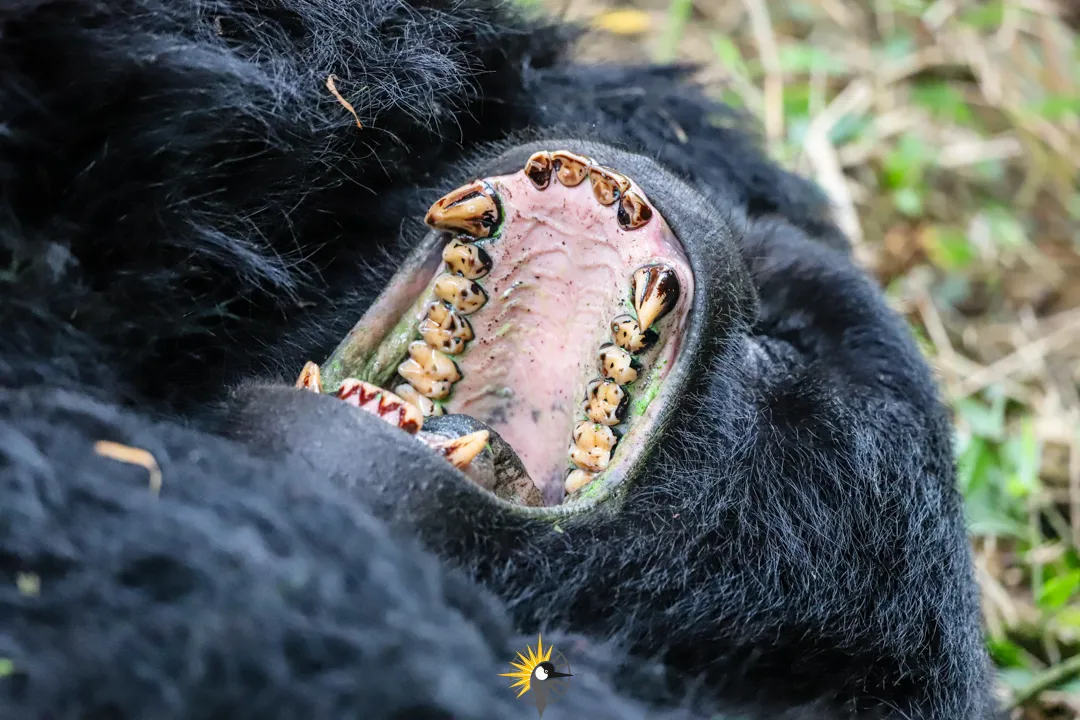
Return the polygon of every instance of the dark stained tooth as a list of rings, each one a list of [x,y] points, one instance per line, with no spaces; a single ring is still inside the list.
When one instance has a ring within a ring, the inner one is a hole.
[[[464,470],[481,451],[485,448],[489,440],[490,434],[487,430],[481,430],[453,439],[431,443],[429,446],[437,452],[441,453],[449,462],[459,469]]]
[[[591,161],[587,158],[565,151],[557,151],[552,153],[553,165],[556,177],[561,184],[568,187],[574,187],[582,183],[587,176]]]
[[[423,416],[419,408],[391,392],[369,383],[350,378],[344,381],[337,392],[337,397],[347,403],[373,414],[387,422],[413,434],[417,433],[423,425]]]
[[[612,344],[605,344],[599,350],[599,362],[601,373],[604,377],[611,378],[620,385],[624,385],[634,382],[638,376],[638,371],[633,358],[627,350]]]
[[[595,474],[579,469],[574,469],[568,474],[564,484],[564,489],[567,494],[572,494],[589,483],[595,478]]]
[[[652,216],[652,210],[641,197],[631,191],[624,194],[620,201],[617,213],[617,218],[620,226],[627,230],[634,230],[644,226],[649,222]]]
[[[552,157],[549,152],[543,151],[533,154],[528,160],[524,169],[526,176],[530,179],[537,189],[543,190],[549,186],[553,167]]]
[[[323,392],[320,369],[318,365],[313,362],[308,361],[304,366],[295,384],[295,388],[303,389],[319,393]]]
[[[589,175],[595,197],[604,206],[612,205],[630,189],[630,182],[626,177],[612,170],[599,166],[594,166],[589,169]]]
[[[499,207],[493,190],[483,182],[477,181],[453,190],[432,205],[425,217],[425,223],[436,229],[461,232],[476,238],[487,238],[497,225],[499,220]]]
[[[419,325],[419,332],[427,344],[449,355],[457,355],[465,349],[467,343],[474,338],[473,330],[467,319],[460,314],[448,303],[441,301],[432,304],[429,308],[427,316]]]
[[[487,295],[483,288],[475,282],[461,276],[445,274],[436,280],[434,291],[436,296],[449,303],[461,313],[467,315],[472,313],[481,308],[487,302]]]
[[[490,272],[492,265],[492,261],[488,253],[478,246],[464,243],[454,238],[443,250],[442,257],[448,269],[452,272],[472,280],[482,278]]]
[[[588,418],[594,422],[609,426],[618,424],[625,416],[629,402],[629,395],[613,380],[605,378],[591,381],[588,386],[583,406],[584,411]]]
[[[619,315],[611,323],[612,336],[615,342],[619,347],[632,353],[638,353],[652,345],[659,338],[654,330],[642,331],[636,319],[629,315]]]
[[[637,314],[638,324],[642,330],[647,331],[655,321],[662,317],[674,307],[680,297],[680,285],[677,275],[671,267],[661,264],[642,266],[635,271],[632,279],[633,301]]]
[[[431,347],[424,342],[414,341],[408,347],[410,359],[418,363],[428,377],[438,381],[456,382],[462,378],[455,362],[450,357],[438,350]]]
[[[410,385],[406,384],[400,384],[393,389],[395,393],[407,402],[418,408],[425,417],[435,416],[439,416],[443,414],[443,410],[441,406],[435,403],[430,399],[422,395],[414,388]]]

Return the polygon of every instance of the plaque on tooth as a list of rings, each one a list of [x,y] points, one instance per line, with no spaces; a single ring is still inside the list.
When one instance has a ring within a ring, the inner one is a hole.
[[[633,294],[633,301],[637,315],[638,324],[641,330],[646,331],[659,319],[669,312],[678,301],[680,294],[680,285],[677,275],[671,267],[661,264],[645,266],[636,270],[632,278]]]
[[[575,187],[583,182],[587,176],[591,161],[587,158],[565,151],[557,151],[552,153],[553,165],[556,177],[561,184],[568,187]]]
[[[529,158],[523,171],[537,189],[544,190],[549,186],[553,169],[553,163],[550,152],[542,151],[534,154]]]
[[[652,217],[652,210],[644,200],[634,192],[629,191],[620,199],[617,215],[619,225],[625,230],[635,230],[647,224]]]
[[[479,181],[457,188],[441,198],[432,205],[425,217],[425,223],[433,228],[464,233],[475,238],[485,238],[490,236],[499,221],[499,208],[494,191],[484,182]]]
[[[589,169],[589,175],[595,197],[602,205],[607,206],[614,204],[630,187],[630,182],[626,177],[610,169],[599,166],[595,166]]]
[[[443,250],[442,257],[448,270],[453,273],[471,280],[475,280],[484,277],[490,272],[492,265],[491,258],[485,250],[475,245],[465,243],[454,238]]]

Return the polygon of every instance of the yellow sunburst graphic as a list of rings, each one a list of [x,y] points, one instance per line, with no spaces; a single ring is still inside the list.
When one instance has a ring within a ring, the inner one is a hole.
[[[520,698],[530,690],[533,671],[541,662],[550,661],[553,648],[550,644],[545,650],[542,641],[542,635],[538,635],[538,643],[535,652],[531,646],[526,646],[527,655],[518,652],[519,662],[510,661],[510,665],[517,669],[513,672],[500,674],[499,676],[515,678],[517,681],[511,685],[511,689],[522,688],[516,697]]]

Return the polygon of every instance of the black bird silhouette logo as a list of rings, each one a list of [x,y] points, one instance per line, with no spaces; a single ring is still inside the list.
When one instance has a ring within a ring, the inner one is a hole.
[[[516,670],[499,676],[514,678],[516,682],[511,685],[511,689],[519,689],[518,698],[529,695],[528,699],[535,705],[541,718],[547,705],[561,697],[566,691],[569,678],[573,677],[568,662],[563,654],[550,645],[544,648],[542,636],[538,636],[538,643],[535,650],[527,645],[524,653],[518,653],[517,660],[509,663]]]

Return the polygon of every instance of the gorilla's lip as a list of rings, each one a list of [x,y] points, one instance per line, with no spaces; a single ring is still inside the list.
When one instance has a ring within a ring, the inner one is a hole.
[[[519,172],[534,153],[564,148],[632,176],[672,227],[699,291],[688,300],[683,327],[679,335],[678,352],[673,352],[663,380],[650,389],[651,397],[617,447],[610,466],[596,478],[581,498],[555,506],[528,507],[492,495],[489,491],[467,481],[472,490],[485,494],[489,500],[517,512],[547,516],[562,516],[584,512],[624,497],[644,468],[651,451],[668,430],[680,400],[701,368],[700,360],[706,339],[729,324],[735,313],[718,311],[717,298],[735,301],[742,290],[738,273],[716,272],[716,268],[734,268],[730,230],[714,212],[699,218],[701,208],[709,207],[693,190],[646,158],[601,145],[569,140],[554,140],[520,146],[505,153],[476,175],[486,177]],[[445,233],[433,231],[414,249],[382,293],[322,367],[328,388],[333,388],[348,376],[386,382],[402,357],[401,349],[406,340],[415,336],[415,313],[411,313],[441,263],[441,249],[447,241]],[[469,418],[455,420],[450,417],[427,420],[425,427],[452,436],[483,425]],[[715,292],[718,282],[722,291]]]

